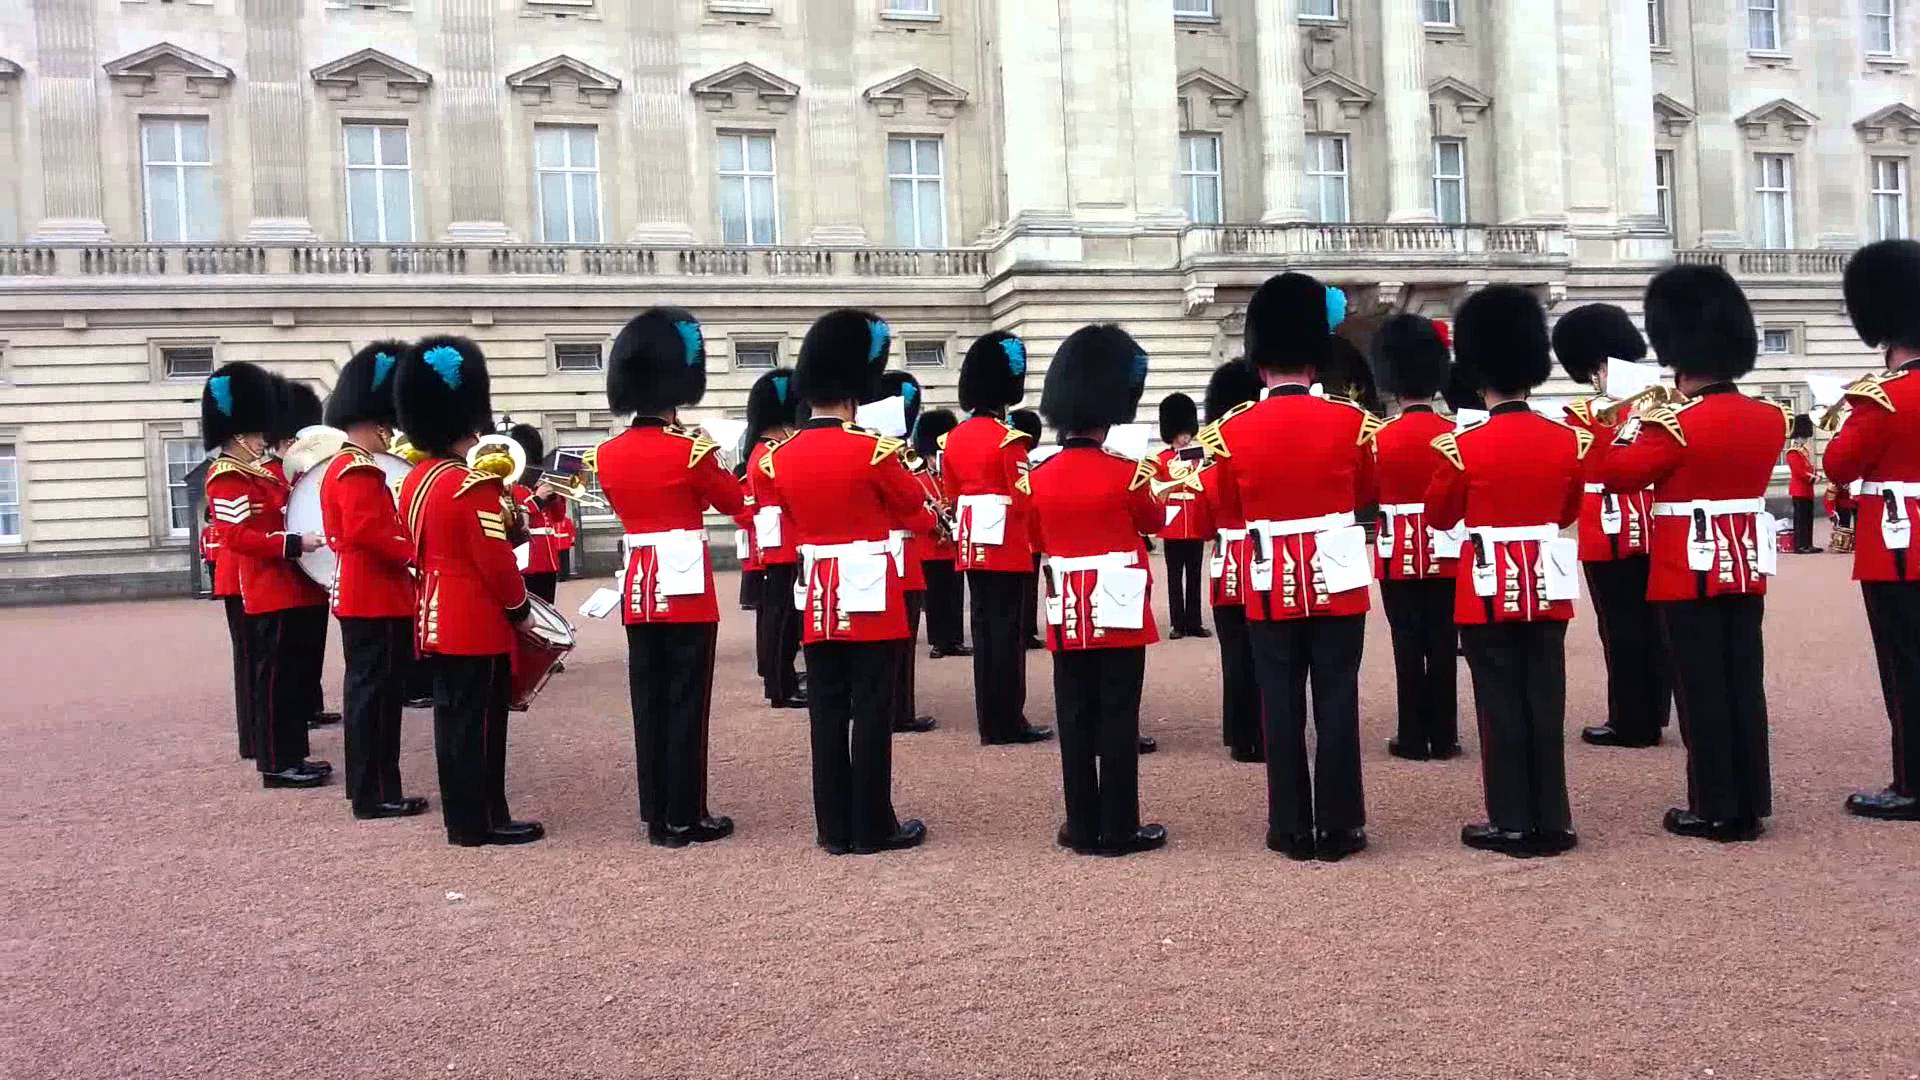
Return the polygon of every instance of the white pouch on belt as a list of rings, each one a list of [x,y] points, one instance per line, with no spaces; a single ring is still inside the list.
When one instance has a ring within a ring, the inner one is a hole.
[[[1219,579],[1223,577],[1226,563],[1225,546],[1216,542],[1215,553],[1210,557],[1208,567],[1209,577],[1213,579]]]
[[[1429,528],[1428,533],[1431,539],[1433,558],[1452,559],[1461,557],[1468,535],[1466,525],[1462,522],[1447,530],[1441,530]]]
[[[1600,520],[1602,532],[1608,536],[1619,535],[1623,530],[1624,517],[1620,497],[1616,494],[1609,493],[1603,494],[1600,510]]]
[[[756,541],[763,550],[780,547],[782,543],[782,524],[781,509],[778,505],[758,508],[753,517]]]
[[[1165,507],[1165,526],[1171,526],[1181,512],[1182,507],[1178,505],[1169,505]]]
[[[1377,555],[1384,560],[1390,560],[1393,554],[1399,526],[1398,516],[1383,514],[1379,519],[1376,531],[1375,547]]]
[[[1267,592],[1273,590],[1275,561],[1272,557],[1275,540],[1268,538],[1264,539],[1256,538],[1254,542],[1254,555],[1248,566],[1248,586],[1256,592]],[[1263,547],[1269,557],[1263,560],[1259,556]]]
[[[1100,569],[1095,576],[1095,590],[1092,603],[1092,618],[1096,627],[1118,630],[1139,630],[1144,628],[1146,601],[1149,578],[1147,569],[1134,567],[1115,567]]]
[[[1044,612],[1047,623],[1054,626],[1062,625],[1064,621],[1064,595],[1046,594],[1044,601]]]
[[[836,558],[837,580],[836,597],[838,610],[849,614],[870,613],[884,613],[887,609],[887,583],[890,558],[885,551],[866,554],[848,554]]]
[[[1687,558],[1689,570],[1696,572],[1704,572],[1714,570],[1717,561],[1718,545],[1717,530],[1711,517],[1702,510],[1696,510],[1686,519],[1687,537]]]
[[[744,563],[751,558],[751,541],[748,533],[743,529],[736,529],[734,536],[734,544],[737,558]]]
[[[1497,546],[1488,544],[1484,561],[1477,551],[1466,554],[1471,560],[1471,580],[1476,597],[1491,598],[1497,594],[1497,568],[1494,560],[1498,558]]]
[[[1368,550],[1364,529],[1359,524],[1316,533],[1316,559],[1328,593],[1341,593],[1366,588],[1373,582],[1373,563]]]
[[[1548,601],[1572,601],[1578,599],[1580,575],[1579,548],[1577,539],[1562,538],[1542,542],[1541,547],[1541,560],[1543,575],[1543,592]]]
[[[1904,551],[1910,549],[1912,529],[1912,509],[1907,492],[1908,485],[1902,485],[1901,489],[1876,496],[1882,500],[1883,513],[1881,527],[1881,534],[1884,545],[1889,551]]]
[[[1008,507],[1006,503],[992,499],[975,500],[963,495],[962,499],[969,516],[967,534],[969,543],[977,545],[998,546],[1005,542],[1005,530]]]
[[[1778,521],[1771,513],[1762,512],[1756,515],[1755,524],[1756,553],[1757,557],[1755,571],[1764,576],[1775,576],[1778,571]]]
[[[690,532],[665,538],[654,545],[656,560],[656,580],[660,593],[667,597],[702,595],[706,592],[705,542],[700,534]]]

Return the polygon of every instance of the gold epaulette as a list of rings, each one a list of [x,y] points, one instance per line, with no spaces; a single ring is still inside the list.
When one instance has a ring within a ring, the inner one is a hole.
[[[936,440],[938,448],[942,451],[946,450],[948,436],[950,432],[940,434]]]
[[[1128,491],[1137,490],[1151,482],[1157,473],[1157,468],[1153,462],[1145,458],[1137,462],[1133,475],[1128,485]]]
[[[251,472],[246,465],[232,459],[223,457],[215,461],[206,474],[206,481],[210,482],[219,477],[231,473],[246,475]]]
[[[1591,431],[1580,427],[1569,427],[1576,437],[1576,444],[1577,458],[1583,461],[1592,447],[1595,440]]]
[[[469,491],[483,483],[491,481],[499,483],[504,498],[507,487],[506,479],[487,471],[476,469],[467,469],[467,475],[456,492],[456,497],[463,496]]]
[[[875,444],[870,459],[870,465],[877,466],[889,458],[897,456],[908,445],[901,439],[869,432],[861,432],[865,434],[872,434],[875,439]]]
[[[1217,419],[1202,427],[1194,440],[1205,447],[1211,455],[1218,457],[1230,457],[1231,453],[1227,448],[1222,428],[1225,423],[1255,406],[1256,402],[1248,401],[1235,406]]]
[[[1005,431],[999,446],[1004,448],[1021,439],[1030,438],[1026,433],[1009,425],[1005,425]]]
[[[1664,429],[1683,447],[1688,444],[1678,416],[1679,410],[1690,407],[1695,402],[1689,402],[1678,409],[1670,405],[1658,406],[1642,415],[1643,424],[1654,424]]]
[[[1593,398],[1581,398],[1573,401],[1566,406],[1567,413],[1572,416],[1583,425],[1593,424],[1594,414],[1592,404]]]
[[[597,458],[599,445],[596,446],[586,451],[582,456],[583,467],[588,472],[597,472]]]
[[[1464,471],[1464,462],[1457,440],[1458,432],[1447,432],[1436,437],[1430,445],[1444,457],[1457,469]]]
[[[360,468],[367,468],[379,471],[379,466],[370,453],[356,445],[348,444],[341,449],[340,453],[349,459],[342,467],[341,474]]]
[[[1885,388],[1884,384],[1904,376],[1906,372],[1892,372],[1885,375],[1867,375],[1849,385],[1845,391],[1845,396],[1859,398],[1877,404],[1889,412],[1896,411],[1895,406]]]
[[[699,464],[706,457],[718,449],[719,445],[702,428],[687,428],[677,425],[669,425],[662,429],[668,434],[689,440],[691,444],[687,465],[691,468]]]
[[[1774,401],[1773,404],[1782,411],[1785,431],[1786,436],[1791,439],[1793,430],[1795,413],[1790,406]]]
[[[1362,425],[1356,439],[1356,445],[1368,445],[1386,423],[1374,414],[1355,404],[1354,407],[1362,412]]]

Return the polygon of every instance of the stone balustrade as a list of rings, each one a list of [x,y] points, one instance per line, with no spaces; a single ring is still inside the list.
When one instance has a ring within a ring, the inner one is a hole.
[[[1760,277],[1787,277],[1838,280],[1851,253],[1847,250],[1790,250],[1705,248],[1681,250],[1675,253],[1677,263],[1718,266],[1726,269],[1737,278]]]
[[[1336,264],[1362,262],[1432,262],[1463,266],[1565,264],[1570,256],[1564,229],[1558,226],[1407,224],[1354,223],[1350,224],[1286,223],[1255,225],[1206,225],[1189,227],[1181,236],[1181,258],[1184,265],[1280,260],[1290,262]]]

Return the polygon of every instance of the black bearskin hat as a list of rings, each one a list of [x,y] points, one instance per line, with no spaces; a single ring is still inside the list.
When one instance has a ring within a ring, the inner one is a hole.
[[[453,445],[464,438],[493,430],[489,376],[484,355],[476,343],[457,336],[429,336],[415,343],[402,358],[394,377],[397,419],[413,446],[433,456],[454,456]]]
[[[1159,424],[1161,441],[1170,444],[1181,435],[1191,436],[1197,433],[1199,428],[1198,410],[1191,396],[1177,392],[1162,399],[1159,404]]]
[[[761,375],[750,387],[746,405],[746,438],[749,444],[758,439],[766,432],[775,428],[790,428],[796,425],[799,400],[793,385],[793,368],[777,367]]]
[[[1149,359],[1129,333],[1112,323],[1084,326],[1066,339],[1055,354],[1044,381],[1040,411],[1057,431],[1076,433],[1133,421]]]
[[[1383,409],[1372,368],[1358,347],[1345,337],[1336,334],[1330,338],[1328,363],[1317,373],[1326,393],[1359,404],[1370,412],[1381,413]]]
[[[1532,292],[1518,285],[1496,284],[1483,288],[1468,298],[1456,315],[1453,331],[1456,358],[1460,366],[1469,370],[1479,386],[1504,394],[1518,394],[1544,383],[1553,370],[1544,309]]]
[[[1247,359],[1259,370],[1292,373],[1318,368],[1328,363],[1332,331],[1345,316],[1345,295],[1308,275],[1290,271],[1269,279],[1253,293],[1245,313],[1245,343]]]
[[[1451,370],[1442,397],[1451,411],[1457,413],[1463,410],[1486,410],[1482,388],[1476,373],[1456,363]]]
[[[922,457],[930,461],[940,452],[939,440],[958,426],[958,421],[952,410],[943,408],[922,413],[910,433],[914,448]]]
[[[1811,415],[1804,413],[1800,413],[1795,416],[1792,422],[1790,437],[1796,440],[1804,440],[1813,439],[1815,432],[1815,428]]]
[[[1372,342],[1373,367],[1384,391],[1398,399],[1409,402],[1427,401],[1441,392],[1447,384],[1451,363],[1448,346],[1433,321],[1422,316],[1408,313],[1392,316],[1377,331]]]
[[[1856,251],[1846,265],[1843,282],[1844,296],[1850,318],[1861,340],[1871,348],[1920,347],[1920,265],[1920,243],[1903,239],[1874,242]]]
[[[1624,310],[1614,304],[1592,303],[1570,310],[1555,323],[1551,338],[1552,348],[1566,374],[1576,382],[1591,384],[1604,369],[1608,358],[1630,361],[1642,361],[1647,351],[1645,340]]]
[[[1664,270],[1650,281],[1645,295],[1646,331],[1661,364],[1679,373],[1729,381],[1752,371],[1758,352],[1758,334],[1750,304],[1733,278],[1723,268],[1699,265],[1678,265]]]
[[[795,371],[795,389],[804,401],[821,403],[851,400],[864,403],[876,398],[881,373],[886,369],[892,342],[891,328],[878,316],[865,310],[839,309],[821,316],[809,329],[802,343]]]
[[[201,423],[204,447],[208,450],[215,450],[237,435],[265,434],[272,428],[278,393],[276,377],[257,365],[246,362],[233,362],[221,366],[205,383],[201,401]]]
[[[879,395],[875,400],[897,396],[903,398],[903,412],[907,431],[911,433],[918,418],[924,395],[921,385],[916,377],[906,371],[888,370],[881,374]]]
[[[623,414],[657,414],[699,402],[706,388],[706,347],[701,326],[692,314],[678,307],[652,307],[630,320],[614,341],[608,367],[607,396],[611,410]]]
[[[1011,412],[1007,418],[1009,426],[1025,435],[1033,442],[1037,444],[1042,437],[1044,426],[1040,412],[1034,409],[1022,409]]]
[[[1024,395],[1024,380],[1028,365],[1027,346],[1021,339],[1007,331],[994,331],[974,340],[961,364],[957,390],[961,409],[968,412],[997,412],[1019,403]]]
[[[537,467],[545,458],[544,440],[539,430],[531,425],[522,423],[511,425],[505,433],[525,451],[530,467]]]
[[[1235,358],[1217,368],[1210,377],[1205,396],[1205,414],[1208,422],[1218,421],[1227,411],[1243,403],[1258,401],[1264,389],[1264,383],[1257,371],[1243,358]]]
[[[291,379],[279,378],[277,382],[276,404],[272,423],[267,433],[270,444],[293,440],[304,428],[322,423],[324,409],[318,393],[308,384]]]
[[[394,391],[394,370],[409,347],[405,343],[392,340],[379,340],[371,343],[355,353],[343,368],[325,406],[324,423],[342,430],[354,424],[370,422],[391,426],[395,424]]]

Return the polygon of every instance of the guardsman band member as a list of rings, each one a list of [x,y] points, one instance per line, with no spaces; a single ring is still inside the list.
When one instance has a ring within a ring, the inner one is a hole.
[[[895,530],[905,552],[903,591],[909,625],[908,648],[904,651],[901,674],[895,685],[893,731],[900,734],[924,733],[938,726],[934,716],[917,713],[915,669],[921,623],[927,594],[927,578],[924,571],[924,561],[937,556],[943,529],[931,527],[921,531]],[[881,374],[880,398],[900,397],[909,439],[918,419],[923,392],[918,380],[905,371],[889,370]],[[901,446],[902,457],[929,500],[946,513],[937,475],[909,444]]]
[[[1378,416],[1385,416],[1385,410],[1372,369],[1365,356],[1352,342],[1336,334],[1330,344],[1331,369],[1321,369],[1315,373],[1325,394],[1347,400]]]
[[[284,457],[304,429],[321,423],[323,410],[319,395],[309,385],[284,378],[276,378],[279,391],[274,429],[268,433],[270,456],[262,466],[290,490],[294,478],[287,475]],[[304,650],[298,666],[308,681],[311,716],[307,724],[310,728],[341,722],[342,714],[325,710],[322,677],[327,640],[326,593],[302,574],[297,577],[312,588],[307,589],[305,609],[299,616],[310,632],[290,639],[290,646]]]
[[[1024,636],[1024,648],[1030,651],[1042,649],[1044,644],[1040,637],[1038,609],[1039,570],[1040,561],[1038,552],[1034,551],[1030,553],[1031,570],[1026,588],[1021,592],[1022,610],[1021,623]],[[1043,421],[1038,411],[1033,409],[1020,409],[1010,413],[1008,419],[1010,425],[1028,438],[1027,446],[1030,465],[1033,452],[1040,444],[1044,429]]]
[[[1810,414],[1799,414],[1794,419],[1786,460],[1789,471],[1789,495],[1792,507],[1793,549],[1794,554],[1813,554],[1823,550],[1813,545],[1813,527],[1817,471],[1813,454],[1814,425]]]
[[[394,375],[396,416],[415,449],[424,453],[402,484],[398,502],[414,546],[414,563],[419,573],[415,619],[415,651],[432,669],[435,747],[443,816],[449,842],[455,846],[508,845],[536,842],[546,834],[540,822],[513,820],[506,797],[505,776],[515,626],[529,616],[531,605],[507,533],[514,511],[504,474],[467,467],[465,457],[482,433],[493,430],[489,373],[478,345],[454,336],[422,338],[402,357]]]
[[[1371,439],[1381,422],[1356,404],[1310,394],[1317,369],[1328,360],[1332,331],[1345,314],[1345,295],[1304,274],[1289,273],[1272,278],[1255,291],[1246,312],[1246,353],[1269,388],[1265,401],[1236,408],[1201,432],[1201,442],[1217,460],[1210,482],[1222,484],[1222,515],[1245,518],[1253,545],[1247,611],[1263,710],[1269,801],[1267,846],[1297,860],[1339,860],[1366,847],[1358,721],[1358,682],[1373,561],[1355,510],[1375,500]],[[1303,702],[1310,684],[1317,741],[1313,766],[1308,765]]]
[[[1920,312],[1913,301],[1920,292],[1920,243],[1884,240],[1857,251],[1846,267],[1844,289],[1848,311],[1864,344],[1883,350],[1887,371],[1857,381],[1847,392],[1852,414],[1825,451],[1828,478],[1837,483],[1859,483],[1862,500],[1855,545],[1854,578],[1860,581],[1892,732],[1893,783],[1882,791],[1857,793],[1847,798],[1847,809],[1858,816],[1920,822],[1920,551],[1912,543],[1914,516],[1920,512]]]
[[[722,839],[733,832],[733,820],[708,812],[707,775],[711,692],[719,612],[712,579],[704,514],[711,507],[745,527],[749,520],[739,483],[720,464],[717,445],[702,429],[679,426],[676,409],[696,404],[704,396],[706,351],[701,327],[693,315],[679,308],[654,307],[631,320],[616,338],[608,365],[607,398],[614,413],[634,415],[629,429],[598,446],[592,461],[603,492],[625,533],[622,611],[628,641],[629,681],[642,818],[651,844],[675,848]]]
[[[803,709],[808,705],[794,666],[801,642],[801,616],[793,601],[798,555],[790,538],[785,535],[782,509],[775,498],[772,485],[759,466],[767,454],[794,433],[800,401],[792,386],[792,368],[777,368],[760,376],[749,390],[747,405],[747,437],[751,448],[746,458],[746,480],[752,503],[751,546],[765,575],[755,619],[756,656],[765,698],[775,708]]]
[[[961,407],[971,415],[946,436],[941,477],[956,517],[957,568],[966,574],[970,600],[976,715],[981,743],[993,745],[1043,741],[1052,737],[1052,729],[1030,725],[1025,716],[1026,674],[1022,596],[1033,593],[1026,497],[1015,485],[1028,469],[1033,440],[1006,422],[1006,410],[1021,400],[1028,359],[1024,341],[1002,330],[977,338],[964,358],[957,386]]]
[[[1163,542],[1172,638],[1212,636],[1202,622],[1200,597],[1203,565],[1208,541],[1214,537],[1215,529],[1202,486],[1197,481],[1194,487],[1175,488],[1167,495],[1166,514],[1169,519],[1159,534]],[[1155,455],[1156,478],[1163,481],[1184,480],[1199,473],[1204,465],[1204,449],[1193,442],[1199,428],[1198,411],[1192,399],[1184,393],[1173,393],[1159,403],[1160,436],[1166,446]]]
[[[765,569],[752,528],[737,530],[735,542],[740,572],[738,602],[741,610],[757,612],[763,599],[765,580]],[[747,509],[751,512],[755,507],[747,461],[754,447],[754,440],[743,436],[737,462],[730,471],[740,484]],[[755,667],[756,677],[764,678],[764,670],[757,640],[758,624],[756,616],[756,644]]]
[[[393,373],[409,345],[396,341],[373,341],[346,363],[326,404],[325,423],[346,433],[345,445],[324,466],[320,495],[327,546],[338,556],[330,597],[332,612],[339,623],[345,663],[343,702],[346,788],[354,816],[361,819],[412,816],[427,810],[426,798],[404,796],[400,771],[401,727],[414,651],[412,619],[417,601],[410,567],[414,546],[403,525],[386,475],[372,454],[386,450],[395,424]]]
[[[1216,528],[1213,552],[1209,562],[1210,596],[1221,656],[1223,741],[1235,762],[1262,763],[1266,760],[1259,694],[1245,609],[1248,568],[1251,550],[1244,518],[1236,508],[1230,512],[1221,506],[1221,486],[1212,474],[1211,460],[1203,477],[1203,492]],[[1257,402],[1265,388],[1259,374],[1241,357],[1216,368],[1206,388],[1205,407],[1207,423],[1215,422],[1240,405]]]
[[[1564,755],[1566,621],[1572,618],[1579,577],[1579,541],[1559,535],[1579,519],[1583,494],[1583,460],[1594,440],[1590,433],[1541,416],[1526,402],[1529,393],[1552,374],[1544,309],[1531,293],[1517,285],[1493,285],[1473,294],[1458,311],[1454,335],[1457,363],[1474,371],[1492,415],[1432,439],[1436,469],[1426,494],[1427,524],[1438,529],[1465,525],[1469,539],[1457,562],[1454,612],[1473,678],[1488,821],[1463,827],[1461,838],[1467,846],[1518,857],[1560,854],[1574,846]]]
[[[1077,853],[1121,856],[1165,846],[1168,831],[1160,824],[1141,825],[1138,794],[1139,710],[1147,646],[1159,640],[1151,606],[1150,562],[1142,538],[1164,528],[1166,503],[1154,496],[1157,463],[1133,460],[1102,447],[1110,426],[1133,422],[1149,359],[1130,335],[1116,325],[1085,326],[1065,339],[1048,370],[1040,409],[1062,438],[1063,449],[1019,480],[1031,496],[1029,521],[1034,546],[1042,555],[1047,646],[1051,651],[1067,819],[1057,840]]]
[[[1566,421],[1594,437],[1585,464],[1586,480],[1578,532],[1581,559],[1590,589],[1607,671],[1607,724],[1583,728],[1581,738],[1591,745],[1625,747],[1657,746],[1668,722],[1673,694],[1672,679],[1655,609],[1648,599],[1652,492],[1609,494],[1600,481],[1608,452],[1624,426],[1637,424],[1630,417],[1610,415],[1606,381],[1609,359],[1639,363],[1646,355],[1646,343],[1624,310],[1610,304],[1588,304],[1562,315],[1552,331],[1553,350],[1570,379],[1593,386],[1600,396],[1576,400],[1566,408]]]
[[[1459,755],[1457,708],[1458,636],[1454,620],[1454,580],[1461,541],[1457,533],[1433,529],[1425,499],[1436,468],[1432,441],[1455,428],[1452,421],[1438,414],[1431,403],[1446,385],[1451,366],[1448,347],[1431,319],[1400,313],[1383,324],[1373,339],[1374,364],[1385,390],[1400,410],[1377,431],[1374,443],[1380,505],[1376,543],[1381,600],[1390,626],[1397,685],[1397,729],[1387,748],[1393,756],[1410,760],[1445,760]]]
[[[240,577],[249,659],[247,716],[251,722],[254,759],[264,788],[315,787],[325,783],[332,767],[324,761],[306,761],[308,724],[313,715],[312,678],[301,664],[320,657],[309,612],[317,609],[324,629],[325,596],[295,565],[299,554],[322,546],[321,536],[292,534],[285,531],[286,483],[262,465],[283,393],[275,376],[250,363],[224,364],[207,382],[202,399],[202,432],[207,449],[221,451],[206,474],[207,495],[220,537],[222,561],[232,561]],[[314,610],[309,603],[317,592],[322,606]]]
[[[237,552],[223,553],[222,527],[209,494],[205,504],[201,538],[201,552],[208,565],[212,580],[212,595],[222,602],[228,627],[233,668],[235,712],[239,755],[242,760],[252,760],[254,756],[251,710],[251,667],[249,659],[249,639],[239,572],[244,558]],[[207,448],[210,453],[218,449],[223,457],[228,453],[209,438]],[[209,462],[207,480],[217,459]],[[206,427],[203,417],[203,431],[212,431]]]
[[[919,846],[928,832],[920,820],[898,821],[891,800],[891,744],[894,683],[900,671],[899,651],[909,647],[902,569],[905,555],[894,530],[922,531],[934,525],[924,492],[900,454],[904,442],[853,426],[857,405],[873,398],[893,340],[887,324],[869,312],[841,309],[817,319],[803,341],[795,373],[795,389],[812,411],[799,432],[761,461],[801,556],[804,648],[810,683],[809,704],[817,843],[831,854],[866,854]]]
[[[506,433],[526,452],[528,464],[527,472],[512,483],[511,494],[525,521],[528,538],[528,561],[522,572],[529,592],[552,604],[556,596],[559,566],[554,520],[566,514],[565,500],[541,479],[541,464],[545,459],[544,441],[538,429],[526,424],[513,424]]]
[[[1740,394],[1734,382],[1754,367],[1758,335],[1749,302],[1731,277],[1717,267],[1675,266],[1654,277],[1645,298],[1647,334],[1662,364],[1672,367],[1685,404],[1659,407],[1647,413],[1633,442],[1609,448],[1601,477],[1609,492],[1629,494],[1654,486],[1652,561],[1648,596],[1660,610],[1688,760],[1688,808],[1668,810],[1663,827],[1676,834],[1730,842],[1756,839],[1771,811],[1763,622],[1766,581],[1778,557],[1764,502],[1792,417],[1776,405]]]
[[[572,552],[576,538],[576,527],[571,511],[563,507],[560,513],[556,515],[553,522],[556,553],[559,565],[559,576],[561,580],[569,580],[573,576],[572,567]]]
[[[972,655],[972,651],[965,643],[965,581],[955,568],[956,548],[950,538],[939,536],[923,566],[928,585],[925,606],[930,659]],[[915,452],[932,468],[936,481],[941,477],[942,447],[946,436],[959,423],[951,410],[940,409],[921,413],[910,433]]]

